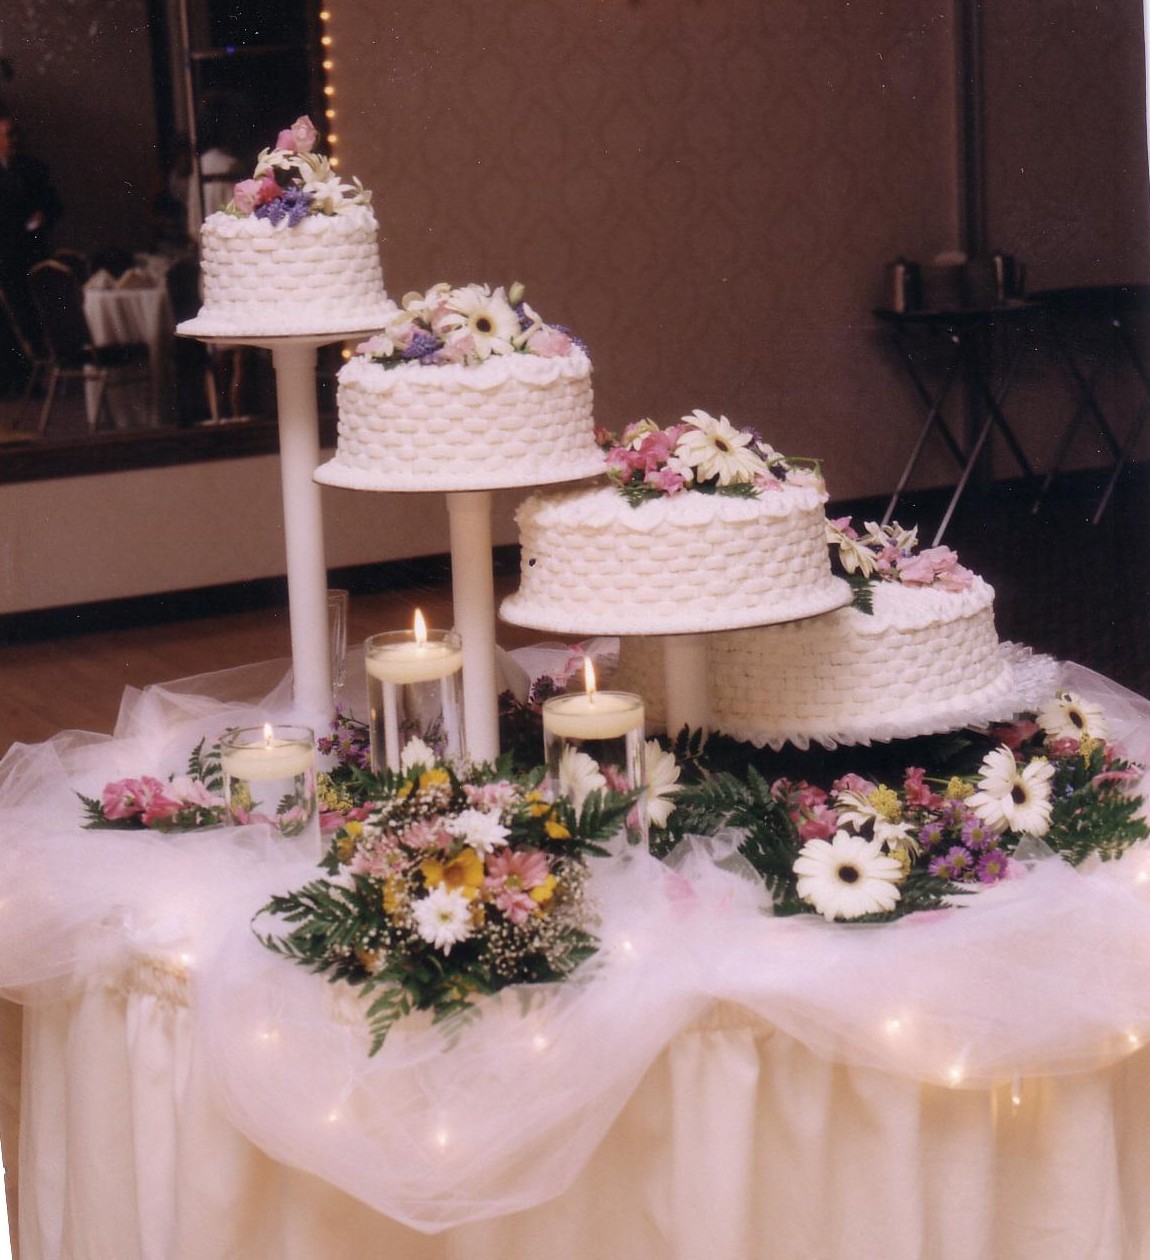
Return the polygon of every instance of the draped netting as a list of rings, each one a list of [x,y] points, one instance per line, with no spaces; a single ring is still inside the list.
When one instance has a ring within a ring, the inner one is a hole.
[[[194,1059],[208,1073],[214,1102],[225,1119],[270,1156],[339,1187],[380,1212],[426,1233],[513,1213],[557,1196],[577,1178],[656,1059],[681,1034],[726,1018],[784,1033],[825,1060],[955,1089],[982,1089],[1030,1077],[1091,1071],[1128,1055],[1150,1038],[1150,851],[1140,845],[1118,861],[1077,871],[1035,850],[1024,876],[993,886],[957,910],[914,916],[884,927],[829,925],[816,918],[773,918],[762,885],[731,855],[731,837],[690,838],[666,866],[642,854],[597,862],[590,884],[600,912],[601,953],[563,986],[505,991],[463,1026],[432,1026],[416,1015],[397,1027],[373,1059],[353,993],[266,951],[252,932],[252,918],[271,894],[297,888],[316,872],[314,852],[256,826],[177,834],[85,830],[78,793],[92,797],[118,776],[181,774],[191,748],[234,724],[291,717],[291,691],[280,666],[234,671],[128,693],[113,737],[67,732],[37,747],[16,746],[0,765],[0,992],[28,1003],[46,1003],[98,987],[159,992],[186,1011]],[[1112,733],[1135,759],[1150,754],[1150,703],[1081,668],[1065,667],[1061,684],[1104,704]]]

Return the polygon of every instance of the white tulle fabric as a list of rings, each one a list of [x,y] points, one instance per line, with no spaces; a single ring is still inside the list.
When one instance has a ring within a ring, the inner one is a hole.
[[[180,835],[82,830],[79,800],[118,776],[182,772],[190,747],[237,722],[290,716],[290,689],[268,669],[251,669],[129,694],[114,737],[66,734],[38,747],[16,747],[0,767],[0,992],[26,1004],[22,1216],[30,1256],[345,1255],[366,1222],[402,1256],[520,1254],[718,1256],[866,1254],[867,1241],[890,1255],[1007,1255],[1002,1238],[1040,1237],[1051,1209],[1077,1214],[1066,1247],[1145,1226],[1113,1215],[1130,1167],[1150,1167],[1150,1155],[1110,1112],[1116,1072],[1143,1102],[1150,1090],[1140,1046],[1150,1035],[1150,855],[1143,850],[1082,873],[1035,853],[1026,875],[981,894],[966,907],[876,928],[771,917],[765,893],[722,836],[685,842],[669,867],[641,855],[598,863],[591,885],[600,907],[603,950],[570,984],[503,994],[451,1038],[416,1016],[397,1028],[371,1059],[353,995],[264,950],[250,922],[269,894],[297,887],[315,873],[315,854],[254,827]],[[981,1220],[943,1202],[949,1183],[969,1197],[992,1193],[995,1141],[1005,1162],[1027,1123],[1055,1153],[1005,1220]],[[1150,754],[1150,703],[1071,666],[1063,684],[1105,703],[1113,732],[1135,756]],[[1111,1207],[1091,1212],[1063,1185],[1062,1160],[1085,1141],[1094,1144]],[[1047,1109],[1021,1113],[1015,1137],[991,1130],[1010,1093]],[[880,1142],[889,1168],[847,1187],[841,1160],[873,1158]],[[908,1206],[904,1178],[922,1179],[933,1208]],[[885,1236],[895,1186],[902,1209],[897,1242]],[[854,1233],[841,1233],[843,1204],[856,1211]],[[947,1145],[964,1152],[961,1174],[944,1155]],[[933,1172],[919,1166],[929,1151],[943,1161]],[[834,1210],[819,1211],[820,1194],[835,1194]],[[442,1249],[419,1237],[445,1231]],[[761,1220],[771,1204],[788,1219]]]

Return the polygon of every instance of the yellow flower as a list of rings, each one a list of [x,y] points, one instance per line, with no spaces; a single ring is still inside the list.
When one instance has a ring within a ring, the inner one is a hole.
[[[555,840],[565,840],[571,838],[571,834],[568,828],[556,818],[553,816],[547,819],[544,825],[545,832],[550,839]]]
[[[552,898],[558,881],[554,875],[548,874],[544,880],[529,891],[528,896],[541,907],[546,905]]]
[[[974,789],[972,785],[958,776],[951,776],[945,791],[945,798],[952,800],[963,800],[970,796]]]
[[[525,796],[525,801],[528,806],[528,811],[531,817],[540,817],[548,813],[551,807],[550,802],[546,801],[538,791],[532,791]]]
[[[424,771],[419,780],[419,788],[421,792],[450,783],[450,777],[446,770],[439,767]]]
[[[384,880],[382,892],[382,903],[385,913],[394,920],[402,907],[403,901],[404,885],[402,880],[396,876],[389,876]]]
[[[485,873],[482,859],[473,849],[465,847],[456,856],[445,863],[439,858],[427,858],[419,865],[428,889],[444,885],[449,889],[461,891],[468,898],[474,898],[483,885]]]
[[[902,816],[897,793],[885,785],[880,785],[871,792],[867,799],[878,815],[890,822],[896,821]]]

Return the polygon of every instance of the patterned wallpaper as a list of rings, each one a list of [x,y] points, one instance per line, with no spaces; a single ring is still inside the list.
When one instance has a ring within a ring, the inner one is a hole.
[[[883,296],[883,265],[901,252],[922,260],[957,246],[954,51],[951,8],[897,0],[879,5],[826,0],[495,0],[478,6],[428,0],[416,6],[330,0],[343,166],[373,188],[385,232],[384,267],[389,288],[397,294],[439,280],[523,281],[544,316],[572,326],[588,340],[594,360],[598,419],[610,428],[647,414],[666,423],[694,405],[725,412],[786,450],[825,457],[832,494],[847,497],[889,490],[918,427],[919,407],[869,314]],[[1140,2],[1112,0],[1122,19],[1084,35],[1092,4],[1053,0],[1040,6],[998,6],[986,25],[996,123],[989,132],[993,236],[1052,284],[1147,276],[1145,155],[1140,100]],[[1019,423],[1040,466],[1053,438],[1044,412]],[[933,450],[921,468],[923,485],[954,479],[948,456]],[[1063,47],[1064,16],[1075,14],[1080,36]],[[1026,150],[1025,177],[1010,176]]]

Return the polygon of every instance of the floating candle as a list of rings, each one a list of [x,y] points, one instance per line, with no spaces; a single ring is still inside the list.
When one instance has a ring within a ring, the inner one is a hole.
[[[314,733],[307,727],[273,727],[266,723],[263,728],[244,728],[231,732],[221,740],[221,765],[224,772],[232,778],[255,782],[294,778],[312,771],[315,763],[315,748]]]

